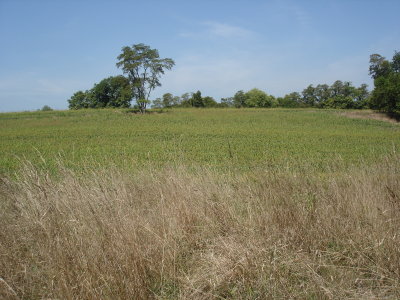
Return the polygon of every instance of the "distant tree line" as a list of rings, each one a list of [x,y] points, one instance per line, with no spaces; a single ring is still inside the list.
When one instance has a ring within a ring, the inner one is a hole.
[[[181,96],[174,96],[170,93],[167,93],[162,96],[162,98],[158,98],[153,101],[152,107],[157,108],[185,107],[219,107],[222,105],[213,98],[209,96],[203,97],[200,91],[198,91],[194,93],[185,93]]]
[[[247,107],[259,108],[278,107],[296,108],[307,107],[345,109],[355,109],[370,108],[391,113],[400,113],[400,52],[396,52],[391,62],[378,54],[370,55],[370,65],[369,72],[374,80],[374,90],[369,93],[367,84],[362,84],[358,87],[354,86],[351,82],[338,80],[331,85],[326,84],[310,85],[301,92],[293,92],[281,97],[274,97],[259,89],[255,88],[248,91],[239,90],[232,97],[222,98],[219,103],[212,96],[203,96],[200,91],[188,93],[178,96],[168,93],[152,101],[152,108],[193,107],[203,108],[210,107],[234,107],[238,108]],[[159,78],[165,69],[171,69],[174,64],[172,59],[160,59],[157,50],[142,44],[138,44],[131,47],[123,47],[122,52],[119,56],[117,66],[121,67],[126,77],[122,75],[108,77],[95,84],[92,89],[84,91],[78,91],[68,100],[70,109],[118,107],[126,108],[131,106],[131,102],[134,98],[137,103],[133,106],[144,112],[150,102],[149,98],[150,93],[155,87],[160,86]]]
[[[300,93],[294,92],[277,98],[259,89],[255,88],[245,92],[241,90],[235,93],[234,97],[222,98],[219,104],[213,98],[208,96],[202,98],[200,90],[192,94],[186,93],[181,96],[174,96],[170,93],[167,93],[153,101],[153,108],[190,107],[234,107],[238,108],[251,107],[255,108],[282,107],[306,107],[356,109],[367,108],[370,94],[365,83],[359,87],[355,87],[349,82],[344,82],[337,80],[330,86],[326,84],[320,84],[316,86],[310,85]]]

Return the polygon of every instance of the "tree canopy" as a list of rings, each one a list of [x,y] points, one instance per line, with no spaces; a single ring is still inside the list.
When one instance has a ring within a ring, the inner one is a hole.
[[[370,56],[370,74],[374,80],[374,85],[375,87],[372,93],[371,101],[370,103],[372,108],[391,113],[400,113],[400,52],[395,51],[392,61],[385,60],[387,59],[378,54],[374,54]]]
[[[122,48],[122,53],[117,57],[118,61],[116,65],[122,69],[123,73],[127,75],[132,91],[132,95],[141,111],[144,112],[149,102],[149,97],[151,93],[156,87],[161,86],[160,79],[161,75],[167,70],[171,69],[175,63],[172,59],[168,58],[161,59],[157,49],[152,49],[148,46],[141,43],[133,45],[130,47],[126,46]]]
[[[70,109],[93,108],[116,107],[129,107],[132,97],[132,93],[128,79],[121,75],[113,77],[113,76],[104,79],[97,84],[95,84],[93,88],[85,92],[81,91],[76,92],[72,97],[68,100]]]

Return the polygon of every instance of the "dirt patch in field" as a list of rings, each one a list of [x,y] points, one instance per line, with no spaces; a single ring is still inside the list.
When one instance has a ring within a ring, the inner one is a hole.
[[[370,119],[388,122],[396,124],[399,124],[400,122],[394,118],[391,117],[384,113],[377,112],[371,111],[348,111],[344,112],[340,112],[339,114],[346,117],[350,118],[365,119]]]

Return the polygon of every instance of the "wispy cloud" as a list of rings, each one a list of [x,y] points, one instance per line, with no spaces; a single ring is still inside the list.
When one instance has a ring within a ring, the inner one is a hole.
[[[203,23],[208,29],[208,33],[211,35],[218,37],[227,38],[244,38],[251,37],[255,34],[253,32],[244,28],[237,26],[230,25],[225,23],[213,22],[209,21]]]
[[[255,32],[241,27],[225,23],[218,22],[214,21],[206,21],[198,24],[202,27],[197,31],[185,31],[178,34],[182,37],[187,38],[214,38],[235,39],[250,38],[255,36]]]

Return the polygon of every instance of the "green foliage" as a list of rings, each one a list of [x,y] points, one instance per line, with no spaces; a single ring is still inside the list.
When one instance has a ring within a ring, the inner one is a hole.
[[[389,62],[382,56],[378,54],[374,54],[370,55],[370,62],[369,73],[373,79],[375,79],[379,77],[384,77],[388,75],[391,71],[391,66]]]
[[[277,102],[278,106],[283,107],[290,108],[299,107],[301,102],[301,96],[298,92],[294,92],[287,95],[285,95],[282,99],[282,97],[277,99]]]
[[[370,74],[374,80],[375,89],[373,90],[370,102],[371,108],[377,109],[385,112],[398,114],[400,111],[400,53],[396,51],[391,62],[390,62],[378,54],[371,55],[370,60]]]
[[[190,101],[191,97],[190,93],[185,93],[181,95],[180,100],[180,104],[178,104],[182,107],[190,107],[192,106]]]
[[[225,98],[221,98],[221,103],[220,101],[219,107],[234,107],[234,98],[232,97],[229,97]]]
[[[174,106],[175,102],[174,104],[174,98],[172,94],[171,93],[167,93],[163,95],[162,100],[162,107],[166,108],[170,108],[170,107]]]
[[[94,86],[91,92],[91,96],[94,100],[93,106],[97,108],[106,107],[117,107],[126,108],[130,106],[130,102],[132,98],[132,94],[129,83],[128,79],[120,75],[121,76],[111,77],[104,79]]]
[[[364,108],[368,108],[369,104],[370,91],[369,93],[368,88],[369,87],[365,84],[362,84],[360,87],[355,89],[354,95],[355,99],[355,103],[354,108],[359,109]]]
[[[253,89],[245,93],[241,90],[237,92],[231,100],[230,105],[238,108],[243,107],[276,107],[276,106],[290,108],[301,107],[340,108],[345,109],[366,108],[368,105],[369,93],[367,89],[367,85],[363,84],[358,88],[354,87],[350,82],[344,82],[337,80],[330,87],[326,84],[320,84],[315,87],[310,85],[300,93],[294,92],[278,98],[271,96],[259,89]],[[225,104],[224,107],[229,106],[229,104]]]
[[[156,98],[156,99],[152,101],[152,108],[163,108],[163,102],[161,98]]]
[[[182,101],[181,97],[177,96],[173,96],[171,93],[167,93],[163,95],[162,98],[156,98],[152,103],[152,108],[168,108],[180,106]]]
[[[247,96],[246,95],[241,89],[240,91],[236,92],[233,98],[233,102],[234,106],[238,108],[242,107],[246,107]]]
[[[201,92],[197,91],[196,93],[184,93],[181,97],[175,96],[171,93],[167,93],[162,96],[162,98],[158,98],[153,101],[152,108],[161,108],[184,107],[224,107],[219,104],[211,96],[202,97]]]
[[[203,100],[202,96],[200,91],[197,91],[197,92],[193,94],[190,101],[192,106],[195,107],[203,107],[205,106]]]
[[[310,84],[307,88],[302,91],[302,103],[306,106],[313,106],[315,105],[317,101],[316,92],[315,88],[311,85]]]
[[[52,111],[53,110],[50,106],[46,105],[44,105],[41,109],[41,111]]]
[[[256,88],[254,88],[246,93],[246,102],[245,100],[246,107],[272,107],[274,102],[274,97],[269,95],[262,91]]]
[[[315,105],[318,107],[322,107],[325,102],[329,99],[331,95],[331,91],[329,85],[325,84],[318,84],[315,88],[314,93],[315,101]]]
[[[209,96],[207,96],[202,98],[204,106],[205,107],[217,107],[217,105],[218,103],[214,100],[215,99]]]
[[[347,109],[355,109],[366,108],[368,104],[369,94],[366,84],[362,84],[359,88],[354,87],[350,82],[343,82],[337,79],[330,87],[326,84],[319,84],[315,87],[310,85],[302,91],[302,96],[298,97],[296,94],[296,101],[300,106],[307,107],[332,108]],[[289,107],[294,107],[289,105],[292,93],[279,100],[280,106]],[[294,105],[294,101],[290,102]],[[282,100],[286,98],[286,101]]]
[[[245,93],[241,90],[235,93],[234,97],[230,100],[231,105],[238,108],[243,107],[271,107],[275,105],[276,103],[276,99],[272,96],[259,89],[255,88],[253,88]]]
[[[374,81],[375,87],[372,95],[371,102],[371,106],[372,108],[391,113],[395,113],[400,112],[400,73],[393,72],[386,76],[377,77]]]
[[[353,98],[349,96],[340,95],[336,95],[338,96],[327,99],[324,103],[324,107],[326,108],[330,108],[349,109],[354,108],[353,105]]]
[[[75,93],[74,94],[68,101],[70,110],[71,109],[76,109],[89,108],[90,106],[89,94],[88,91],[84,92],[83,91],[79,91]]]
[[[95,108],[116,107],[125,108],[130,106],[130,102],[132,98],[132,94],[129,82],[126,78],[121,75],[113,77],[112,76],[102,80],[97,84],[90,90],[85,92],[81,91],[76,92],[72,97],[68,100],[70,109]]]
[[[344,90],[344,85],[342,81],[340,80],[336,80],[331,86],[330,88],[331,92],[331,97],[346,96],[343,94]]]
[[[400,52],[395,51],[395,53],[392,59],[392,61],[391,66],[393,71],[397,73],[399,73],[400,71]]]
[[[118,61],[116,65],[122,69],[123,73],[127,75],[132,91],[132,95],[136,100],[138,106],[143,113],[146,110],[150,94],[156,87],[161,86],[160,79],[161,75],[164,74],[165,70],[170,70],[175,64],[173,60],[169,58],[160,59],[158,49],[152,49],[148,46],[143,44],[135,44],[130,47],[126,46],[122,48],[122,53],[117,57]]]

